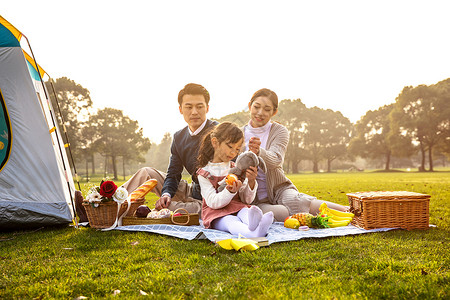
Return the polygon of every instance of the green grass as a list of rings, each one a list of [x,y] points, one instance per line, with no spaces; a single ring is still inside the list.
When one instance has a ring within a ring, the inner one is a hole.
[[[449,279],[450,257],[449,245],[450,235],[450,172],[424,173],[363,173],[315,174],[302,174],[289,176],[300,190],[322,199],[347,204],[346,193],[371,190],[405,190],[431,194],[430,223],[438,226],[427,230],[398,231],[321,239],[307,239],[284,243],[276,243],[253,252],[237,252],[224,250],[205,240],[188,241],[154,234],[116,231],[100,232],[89,228],[75,229],[66,227],[46,228],[35,231],[0,232],[0,299],[73,299],[83,295],[91,299],[106,298],[141,298],[139,291],[145,291],[150,298],[187,299],[201,298],[320,299],[450,299]],[[113,296],[114,290],[121,290],[120,296]],[[148,203],[152,203],[156,197],[149,197]]]

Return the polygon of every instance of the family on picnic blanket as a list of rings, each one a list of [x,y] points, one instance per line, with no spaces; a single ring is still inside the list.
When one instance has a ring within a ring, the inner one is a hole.
[[[278,97],[276,93],[266,88],[255,91],[248,104],[251,119],[242,129],[229,122],[220,123],[207,119],[209,108],[210,94],[201,84],[189,83],[178,94],[179,111],[188,125],[174,134],[171,146],[171,154],[167,174],[152,167],[145,167],[138,170],[123,186],[131,193],[147,180],[156,179],[159,184],[152,190],[159,198],[154,205],[157,210],[165,208],[174,211],[179,208],[184,208],[190,213],[199,213],[205,227],[226,231],[236,235],[240,234],[246,237],[264,237],[273,221],[283,222],[290,215],[303,212],[318,214],[320,205],[324,202],[332,209],[346,211],[348,207],[327,201],[319,200],[312,196],[300,192],[284,173],[282,166],[289,139],[289,133],[286,127],[271,120],[278,110]],[[219,192],[218,187],[234,164],[233,160],[243,151],[251,151],[264,160],[266,167],[266,173],[256,167],[249,167],[245,172],[245,179],[239,179]],[[78,193],[77,202],[77,210],[81,222],[88,220],[81,204],[83,200]],[[182,178],[183,167],[192,176],[192,184]]]

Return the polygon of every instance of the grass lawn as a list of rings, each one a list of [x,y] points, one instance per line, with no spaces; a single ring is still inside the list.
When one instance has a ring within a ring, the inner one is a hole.
[[[8,232],[0,232],[0,299],[74,299],[83,296],[91,299],[106,298],[143,298],[142,291],[150,298],[183,299],[209,298],[314,299],[450,299],[449,273],[450,265],[450,172],[420,173],[365,173],[301,174],[289,176],[301,191],[325,200],[347,204],[346,193],[359,191],[380,190],[404,190],[430,194],[430,223],[438,226],[427,230],[400,230],[380,233],[321,239],[306,239],[292,242],[276,243],[253,252],[237,252],[224,250],[205,240],[188,241],[154,234],[116,231],[102,232],[89,228],[75,229],[70,227],[46,228],[35,230]],[[153,196],[146,202],[150,204],[157,198]],[[120,290],[120,295],[114,296],[114,290]]]

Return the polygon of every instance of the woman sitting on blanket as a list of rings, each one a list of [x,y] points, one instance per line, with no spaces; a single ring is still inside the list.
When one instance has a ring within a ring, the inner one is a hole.
[[[258,184],[256,198],[253,203],[262,209],[263,212],[273,211],[276,221],[283,222],[285,218],[296,213],[308,212],[314,215],[318,213],[320,205],[324,202],[331,208],[342,211],[348,210],[348,207],[340,205],[335,203],[319,200],[312,196],[299,192],[293,183],[284,174],[282,167],[289,140],[289,133],[286,127],[276,122],[272,122],[271,118],[276,115],[278,106],[278,98],[275,92],[268,89],[259,89],[252,97],[248,105],[250,113],[250,121],[244,126],[245,146],[245,150],[249,150],[260,156],[265,162],[267,170],[265,174],[259,171],[256,180]]]
[[[254,200],[258,184],[256,183],[257,167],[250,167],[246,172],[246,177],[244,181],[237,180],[231,185],[227,185],[223,190],[219,191],[219,186],[226,176],[229,170],[234,164],[231,160],[237,156],[243,144],[243,133],[235,124],[228,122],[224,122],[205,135],[199,150],[198,162],[199,168],[197,173],[203,199],[202,206],[202,217],[204,228],[212,228],[229,232],[234,235],[242,235],[248,238],[265,236],[270,226],[273,222],[273,213],[269,212],[264,214],[259,207],[249,205]]]

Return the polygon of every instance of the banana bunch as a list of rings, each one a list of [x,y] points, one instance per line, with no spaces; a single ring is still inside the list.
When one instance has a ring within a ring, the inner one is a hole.
[[[344,212],[328,208],[327,204],[324,201],[319,208],[320,214],[321,215],[323,214],[328,216],[329,217],[328,222],[329,227],[334,227],[347,226],[351,221],[354,216],[354,214],[349,212]]]

